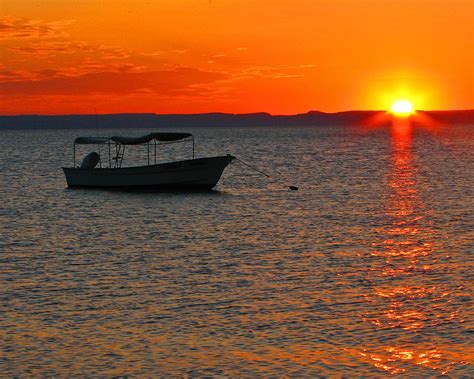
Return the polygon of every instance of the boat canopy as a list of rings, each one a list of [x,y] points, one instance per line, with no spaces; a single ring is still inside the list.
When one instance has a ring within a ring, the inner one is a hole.
[[[74,142],[76,144],[104,144],[108,142],[110,138],[106,137],[77,137]]]
[[[143,136],[137,137],[120,136],[104,137],[79,137],[74,140],[75,144],[105,144],[109,142],[113,142],[124,145],[135,145],[147,143],[153,140],[166,142],[182,140],[193,136],[189,133],[164,133],[160,132],[158,133],[151,133]]]

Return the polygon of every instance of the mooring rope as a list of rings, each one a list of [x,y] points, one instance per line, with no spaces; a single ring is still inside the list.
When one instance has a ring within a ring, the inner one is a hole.
[[[272,177],[268,174],[258,169],[251,165],[236,157],[235,159],[243,164],[248,167],[252,169],[257,172],[262,174],[269,178],[271,178]]]
[[[236,157],[235,159],[246,166],[255,171],[261,174],[262,174],[268,178],[272,178],[272,176],[268,174],[263,171],[258,169],[252,165],[249,164]],[[293,185],[289,185],[288,188],[293,191],[298,190],[298,187]]]

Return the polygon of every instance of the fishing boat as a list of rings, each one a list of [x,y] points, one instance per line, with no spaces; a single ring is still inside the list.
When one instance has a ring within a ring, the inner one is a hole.
[[[79,137],[74,140],[73,147],[73,167],[63,167],[68,187],[116,188],[169,190],[190,191],[209,191],[217,184],[225,168],[236,158],[231,155],[200,158],[195,158],[194,150],[194,138],[192,134],[186,133],[167,133],[159,132],[137,137],[120,136],[104,137]],[[192,159],[183,160],[157,164],[157,148],[161,145],[180,142],[192,142]],[[134,145],[147,145],[147,165],[122,167],[123,160],[126,149]],[[108,157],[104,160],[98,152],[91,152],[85,157],[80,165],[76,166],[76,145],[97,145],[103,147]]]

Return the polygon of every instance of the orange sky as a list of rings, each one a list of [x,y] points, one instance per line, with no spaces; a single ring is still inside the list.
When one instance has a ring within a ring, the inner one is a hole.
[[[318,110],[331,112],[352,109],[388,109],[397,98],[409,98],[417,109],[474,109],[474,0],[165,0],[1,0],[0,8],[0,114],[42,114],[144,112],[169,113],[226,112],[238,113],[264,111],[276,114],[287,114]]]

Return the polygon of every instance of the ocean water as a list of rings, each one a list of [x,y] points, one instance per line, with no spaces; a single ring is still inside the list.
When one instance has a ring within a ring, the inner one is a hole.
[[[269,179],[236,162],[227,168],[215,192],[185,194],[67,189],[61,166],[72,164],[72,138],[95,132],[88,130],[0,131],[0,376],[30,377],[109,376],[219,376],[238,377],[393,376],[424,377],[429,376],[474,377],[473,277],[474,273],[474,126],[416,127],[401,121],[389,128],[328,127],[318,128],[195,128],[197,157],[230,153],[271,175]],[[190,155],[187,149],[159,150],[160,159]],[[139,135],[151,130],[109,131]],[[299,186],[299,191],[288,191],[289,184]],[[127,156],[138,162],[138,151]]]

